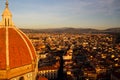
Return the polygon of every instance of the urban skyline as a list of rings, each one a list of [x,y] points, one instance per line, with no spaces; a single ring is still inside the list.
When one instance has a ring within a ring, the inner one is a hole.
[[[9,8],[9,4],[8,0],[6,0],[5,4],[5,7],[2,14],[2,19],[0,22],[0,80],[119,80],[120,78],[120,36],[119,32],[120,28],[117,28],[105,30],[86,29],[86,30],[82,29],[82,30],[73,28],[61,29],[62,31],[56,29],[52,30],[51,28],[52,33],[47,29],[41,29],[42,32],[38,32],[40,31],[39,29],[38,31],[36,26],[33,27],[37,30],[26,29],[22,29],[23,33],[19,28],[16,27],[19,25],[14,24],[14,22],[12,18],[12,15],[16,15],[11,13],[12,12]],[[24,14],[22,18],[24,18],[23,21],[28,21],[23,17],[27,17],[24,13],[24,12],[20,14]],[[30,16],[29,21],[29,25],[30,23],[32,27],[33,26],[31,21]],[[35,15],[30,15],[36,19]],[[44,32],[45,31],[43,30],[47,31],[49,32]],[[47,28],[49,27],[51,26],[47,26]],[[16,8],[17,6],[13,7]]]
[[[114,27],[120,27],[120,22],[119,24],[120,18],[120,1],[118,0],[90,0],[92,1],[86,0],[65,0],[58,0],[60,1],[52,0],[34,0],[25,1],[21,0],[19,1],[13,0],[9,0],[10,10],[11,10],[13,15],[13,19],[16,25],[20,28],[32,28],[36,29],[51,28],[60,28],[64,27],[87,28],[104,29]],[[0,3],[0,12],[1,14],[4,9],[4,6],[5,0],[1,0]]]

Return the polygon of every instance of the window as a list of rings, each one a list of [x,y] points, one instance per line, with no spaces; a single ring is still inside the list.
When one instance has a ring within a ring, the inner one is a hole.
[[[5,26],[7,26],[6,21],[6,17],[5,20]]]
[[[8,20],[8,27],[9,25],[9,18]]]
[[[25,80],[24,77],[20,77],[19,80]]]

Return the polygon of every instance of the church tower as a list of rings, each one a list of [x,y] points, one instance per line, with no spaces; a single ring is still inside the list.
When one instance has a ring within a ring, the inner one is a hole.
[[[12,20],[12,14],[9,9],[8,4],[8,0],[6,0],[6,4],[5,9],[3,12],[2,17],[2,21],[0,23],[0,80],[36,80],[35,77],[36,79],[37,69],[37,58],[35,50],[33,46],[33,45],[29,39],[22,31],[15,27],[15,26]]]

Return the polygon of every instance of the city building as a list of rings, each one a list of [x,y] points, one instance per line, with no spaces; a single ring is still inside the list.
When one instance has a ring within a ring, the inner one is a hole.
[[[38,74],[40,77],[44,77],[50,80],[56,80],[58,77],[59,66],[60,67],[59,61],[54,64],[50,66],[46,65],[47,66],[43,66],[38,69]],[[52,64],[52,63],[51,62],[51,64]]]
[[[111,80],[120,80],[120,67],[115,67],[114,70],[111,75]]]
[[[40,77],[45,77],[52,80],[56,79],[58,75],[58,70],[59,68],[58,67],[50,66],[47,66],[39,68],[38,75],[42,76]]]
[[[6,6],[4,11],[2,15],[2,21],[0,23],[0,80],[36,80],[37,70],[37,59],[35,50],[32,44],[28,38],[22,31],[17,28],[16,27],[13,22],[12,19],[12,14],[9,9],[8,4],[8,0],[6,0]]]

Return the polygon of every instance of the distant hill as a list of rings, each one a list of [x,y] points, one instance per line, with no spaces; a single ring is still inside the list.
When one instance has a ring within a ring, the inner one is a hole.
[[[28,33],[120,33],[120,28],[111,28],[104,30],[100,30],[89,28],[58,28],[60,29],[55,28],[53,29],[21,29],[23,32]]]
[[[120,33],[120,28],[110,28],[103,31],[110,32]]]

